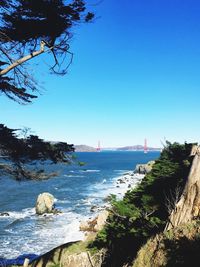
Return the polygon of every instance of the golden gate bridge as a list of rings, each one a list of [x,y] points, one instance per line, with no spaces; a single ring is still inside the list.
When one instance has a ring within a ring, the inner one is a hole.
[[[100,140],[99,142],[98,140],[98,145],[96,149],[98,153],[99,152],[101,151],[101,149]]]

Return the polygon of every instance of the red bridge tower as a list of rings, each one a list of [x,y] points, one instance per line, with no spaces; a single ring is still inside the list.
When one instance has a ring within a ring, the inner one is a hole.
[[[100,152],[101,150],[100,141],[98,141],[98,146],[96,150],[98,151],[96,152]]]
[[[147,145],[147,139],[145,137],[144,144],[144,153],[147,153],[148,150]]]

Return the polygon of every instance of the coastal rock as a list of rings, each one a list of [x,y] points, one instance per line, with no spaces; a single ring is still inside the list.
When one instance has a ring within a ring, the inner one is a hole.
[[[68,257],[64,257],[66,258],[62,260],[62,265],[66,267],[91,267],[95,266],[93,261],[89,253],[87,252],[80,252],[82,253],[66,256]]]
[[[105,224],[109,214],[110,213],[106,210],[103,211],[98,215],[96,219],[96,223],[94,227],[94,231],[98,232],[98,231],[102,230]]]
[[[95,205],[91,207],[90,210],[92,212],[99,212],[106,209],[104,208],[107,208],[107,206],[105,205],[101,207],[102,206],[97,206]]]
[[[124,179],[120,178],[119,180],[118,178],[118,181],[120,184],[125,183]]]
[[[106,210],[105,210],[101,212],[100,211],[99,215],[92,220],[88,220],[87,222],[81,222],[79,229],[82,231],[87,232],[97,232],[103,229],[103,225],[104,226],[109,214],[110,213]]]
[[[153,165],[154,165],[155,161],[150,161],[146,164],[137,164],[135,169],[135,173],[144,174],[145,174],[149,173],[152,169]]]
[[[0,215],[1,216],[5,216],[5,217],[9,216],[9,213],[5,212],[1,212]]]
[[[93,212],[97,211],[99,207],[95,205],[91,207],[90,211]]]
[[[90,226],[89,221],[83,221],[81,222],[79,227],[80,231],[91,231],[91,227]]]
[[[36,206],[36,214],[41,215],[47,213],[54,213],[55,210],[54,205],[54,196],[51,194],[46,192],[41,194],[40,194],[37,199]]]

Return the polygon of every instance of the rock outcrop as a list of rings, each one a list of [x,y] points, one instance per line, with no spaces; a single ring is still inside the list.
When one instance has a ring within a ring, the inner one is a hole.
[[[54,213],[55,210],[54,205],[54,196],[51,194],[46,192],[41,194],[40,194],[37,199],[36,204],[36,214],[41,215],[47,213]]]
[[[189,222],[194,219],[200,217],[200,146],[194,146],[192,147],[191,156],[195,156],[194,157],[188,178],[184,189],[179,201],[176,203],[175,208],[170,215],[168,224],[167,224],[165,229],[168,230],[175,227],[185,223]]]
[[[152,169],[153,165],[154,165],[155,161],[150,161],[146,164],[137,164],[135,169],[135,173],[144,174],[145,174],[149,173]]]
[[[54,249],[43,255],[28,266],[33,267],[50,267],[54,266],[71,267],[101,267],[106,252],[105,250],[101,250],[95,253],[92,253],[88,250],[86,242],[72,242],[65,244],[58,247]]]
[[[0,212],[0,216],[5,216],[3,217],[8,216],[9,216],[9,213],[7,212]]]
[[[63,256],[62,261],[62,266],[69,267],[92,267],[97,266],[96,264],[95,266],[95,262],[91,256],[89,252],[81,252],[81,253],[69,255]],[[98,266],[100,267],[100,265],[98,265]]]
[[[101,212],[100,212],[98,216],[91,220],[81,222],[80,226],[80,230],[86,232],[97,232],[103,229],[103,225],[104,226],[109,214],[110,213],[106,210],[105,210]]]

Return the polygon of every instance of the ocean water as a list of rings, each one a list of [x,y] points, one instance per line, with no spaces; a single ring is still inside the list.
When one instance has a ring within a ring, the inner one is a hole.
[[[80,222],[92,217],[96,214],[90,210],[92,206],[105,206],[105,197],[112,193],[116,194],[120,197],[127,189],[127,185],[117,185],[117,179],[125,173],[134,170],[137,163],[145,163],[149,161],[158,158],[160,152],[150,152],[146,154],[142,152],[136,152],[108,151],[110,152],[90,153],[76,153],[79,161],[83,161],[87,164],[81,167],[76,165],[72,165],[68,166],[63,164],[53,165],[47,165],[46,168],[53,171],[59,171],[59,175],[48,180],[40,181],[27,181],[19,182],[7,177],[0,177],[0,182],[1,186],[0,193],[0,212],[8,212],[10,216],[6,217],[0,217],[0,257],[13,258],[25,253],[42,254],[57,246],[70,241],[81,240],[83,237],[83,233],[79,231]],[[56,207],[62,211],[60,215],[36,216],[34,207],[37,197],[41,192],[48,192],[54,195],[56,199]],[[136,178],[131,184],[135,184],[138,182]]]

